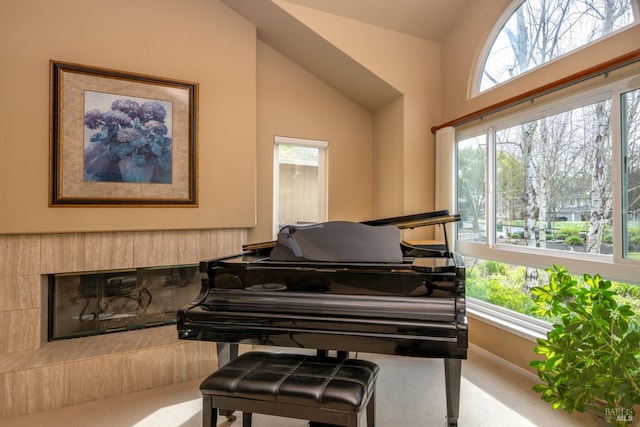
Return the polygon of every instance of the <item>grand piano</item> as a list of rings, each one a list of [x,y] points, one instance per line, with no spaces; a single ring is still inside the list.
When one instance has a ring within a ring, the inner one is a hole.
[[[322,353],[333,350],[343,355],[349,352],[364,352],[423,358],[444,358],[447,411],[446,420],[447,426],[458,426],[461,361],[467,357],[468,339],[465,299],[465,269],[460,256],[450,251],[445,224],[461,219],[445,210],[357,223],[333,222],[304,226],[289,226],[282,229],[277,241],[245,245],[242,252],[234,256],[202,261],[200,267],[203,277],[201,292],[192,303],[177,312],[179,339],[212,341],[218,343],[218,362],[221,366],[237,355],[237,343],[312,349]],[[400,239],[400,230],[432,225],[442,226],[445,238],[444,244],[411,244]]]

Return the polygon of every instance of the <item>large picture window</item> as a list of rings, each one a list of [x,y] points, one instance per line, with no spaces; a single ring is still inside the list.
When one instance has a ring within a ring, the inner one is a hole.
[[[468,264],[468,296],[529,315],[531,306],[529,289],[545,282],[545,270],[554,264],[563,265],[577,274],[599,274],[614,281],[622,296],[640,308],[640,290],[637,271],[640,267],[640,82],[636,76],[576,95],[537,104],[523,110],[456,131],[457,210],[462,220],[458,226],[456,250],[466,257]]]

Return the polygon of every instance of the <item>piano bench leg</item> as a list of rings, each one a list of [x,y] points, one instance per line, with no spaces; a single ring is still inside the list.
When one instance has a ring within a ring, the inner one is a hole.
[[[374,390],[366,407],[366,413],[367,427],[375,427],[375,404],[376,394],[375,390]]]
[[[202,422],[203,427],[216,427],[217,423],[217,416],[218,412],[217,409],[212,407],[212,399],[211,395],[203,395],[203,424]]]
[[[243,427],[251,427],[252,425],[252,413],[250,412],[243,412]]]

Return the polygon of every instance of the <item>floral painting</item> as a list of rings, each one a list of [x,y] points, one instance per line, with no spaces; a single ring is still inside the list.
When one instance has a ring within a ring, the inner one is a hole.
[[[143,207],[197,207],[198,182],[197,163],[198,83],[50,60],[50,128],[51,132],[50,155],[49,207]]]
[[[86,91],[84,121],[85,130],[84,151],[84,181],[151,183],[172,183],[172,173],[171,103],[167,101],[143,99],[110,94]]]

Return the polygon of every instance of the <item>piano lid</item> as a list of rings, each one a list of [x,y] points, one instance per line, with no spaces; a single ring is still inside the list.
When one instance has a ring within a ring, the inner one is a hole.
[[[449,215],[448,210],[440,210],[442,211],[437,211],[414,214],[367,221],[362,222],[363,224],[375,226],[394,225],[401,229],[411,229],[426,226],[444,224],[451,222],[455,222],[460,220],[460,215],[456,214]]]
[[[399,244],[400,238],[400,232],[398,228],[392,225],[374,226],[348,221],[331,221],[312,225],[283,227],[278,234],[278,238],[269,258],[274,261],[356,262],[389,263],[399,263],[404,259]]]
[[[399,229],[412,229],[425,226],[438,225],[444,225],[448,223],[460,221],[460,214],[449,214],[448,210],[435,211],[392,217],[361,222],[361,224],[372,226],[395,226]],[[276,245],[277,241],[263,242],[243,245],[243,251],[261,251],[273,249]],[[449,255],[448,243],[446,233],[446,229],[444,229],[446,251],[440,251],[426,250],[426,252],[443,252],[439,255]],[[406,246],[406,242],[401,242]],[[417,248],[409,248],[414,250]],[[400,244],[399,240],[397,243]]]

